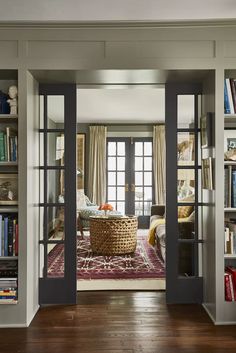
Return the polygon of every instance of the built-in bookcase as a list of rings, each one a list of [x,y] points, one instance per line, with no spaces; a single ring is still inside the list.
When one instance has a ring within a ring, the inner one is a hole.
[[[18,87],[17,72],[15,71],[0,72],[0,304],[17,304],[18,300],[18,268],[19,242],[18,219],[18,162],[19,158],[18,153],[18,116],[17,112],[13,114],[7,101],[9,99],[8,90],[10,86],[14,86]]]

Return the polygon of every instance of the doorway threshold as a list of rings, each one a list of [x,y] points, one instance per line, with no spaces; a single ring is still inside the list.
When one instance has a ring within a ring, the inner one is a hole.
[[[129,279],[111,279],[81,280],[77,280],[77,291],[102,290],[166,290],[166,283],[165,279],[161,278],[162,279],[155,278],[157,279],[153,279],[147,278],[149,279],[133,279],[135,280]]]

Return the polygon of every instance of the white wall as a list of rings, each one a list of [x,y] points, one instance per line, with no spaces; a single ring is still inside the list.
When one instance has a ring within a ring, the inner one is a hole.
[[[0,0],[1,6],[0,21],[109,21],[116,20],[145,21],[149,20],[154,21],[172,20],[215,19],[227,19],[236,17],[236,8],[234,0],[201,0],[197,1],[181,0],[177,1],[169,0],[101,0],[45,0],[14,0],[10,1]]]

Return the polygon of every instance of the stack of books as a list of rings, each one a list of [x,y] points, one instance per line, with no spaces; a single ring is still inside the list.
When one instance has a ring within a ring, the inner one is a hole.
[[[19,232],[18,229],[18,225],[16,217],[8,215],[1,215],[0,213],[0,257],[2,256],[6,257],[7,256],[18,256],[18,246],[19,240],[18,236]]]
[[[0,304],[12,304],[17,303],[17,278],[9,277],[11,278],[0,278]]]
[[[12,161],[16,162],[18,157],[18,148],[17,135],[16,131],[9,127],[6,127],[6,132],[0,131],[0,162],[8,162]]]
[[[228,301],[236,301],[236,268],[235,268],[231,266],[227,266],[225,269],[224,279],[225,283],[225,300]]]
[[[225,247],[224,251],[226,255],[227,254],[231,255],[236,254],[236,223],[231,222],[227,221],[229,222],[226,222],[225,231]]]
[[[224,82],[224,113],[227,114],[235,114],[236,112],[236,80],[232,78],[226,78]]]
[[[236,207],[236,170],[235,168],[231,166],[227,166],[224,170],[224,206],[227,208],[232,208]]]

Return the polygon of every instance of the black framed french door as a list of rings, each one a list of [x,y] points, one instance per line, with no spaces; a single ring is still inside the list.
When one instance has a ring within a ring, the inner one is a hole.
[[[154,194],[153,182],[152,149],[152,138],[146,137],[140,137],[119,138],[113,137],[107,139],[107,201],[112,204],[114,208],[124,214],[129,214],[138,216],[139,228],[148,228],[150,219],[151,210],[151,206],[153,202]]]
[[[76,255],[76,85],[72,84],[53,85],[47,84],[43,84],[39,86],[40,104],[40,167],[40,202],[39,206],[40,218],[40,267],[39,290],[39,300],[40,304],[76,304],[76,264],[77,260]],[[59,257],[60,262],[57,272],[53,270],[54,255]]]

